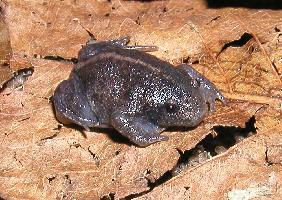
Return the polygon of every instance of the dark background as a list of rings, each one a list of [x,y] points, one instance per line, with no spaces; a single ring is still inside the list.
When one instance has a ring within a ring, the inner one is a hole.
[[[207,0],[208,6],[212,8],[229,7],[244,7],[258,9],[281,9],[282,7],[282,0],[242,0]]]

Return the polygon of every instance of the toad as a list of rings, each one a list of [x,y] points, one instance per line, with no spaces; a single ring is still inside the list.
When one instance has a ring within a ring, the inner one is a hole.
[[[68,79],[61,82],[56,89],[53,96],[53,100],[56,116],[59,121],[64,124],[74,123],[84,127],[87,131],[91,127],[113,128],[132,142],[139,146],[147,146],[156,142],[168,140],[168,136],[161,135],[160,133],[169,127],[175,126],[188,127],[195,127],[202,121],[206,114],[215,110],[215,100],[218,99],[224,103],[225,99],[219,90],[205,77],[190,66],[185,64],[175,66],[152,55],[145,52],[157,50],[157,46],[128,46],[129,41],[129,37],[124,37],[114,40],[96,42],[98,41],[91,40],[78,52],[78,62],[74,67]]]

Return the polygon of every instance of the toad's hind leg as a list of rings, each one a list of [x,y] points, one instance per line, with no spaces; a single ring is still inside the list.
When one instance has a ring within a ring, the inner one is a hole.
[[[169,139],[167,138],[169,137],[160,135],[160,134],[164,129],[159,127],[142,117],[138,117],[121,111],[117,111],[113,113],[111,121],[112,126],[117,130],[124,136],[134,143],[139,146],[147,146],[153,143],[161,141],[165,141]]]
[[[150,52],[157,51],[158,49],[158,47],[153,45],[143,46],[138,46],[140,45],[134,46],[128,46],[126,45],[130,42],[130,38],[129,36],[126,36],[113,40],[108,41],[111,42],[111,43],[120,47],[124,49],[130,49],[142,51],[146,52]]]
[[[83,127],[87,130],[89,130],[89,127],[95,127],[98,123],[98,118],[92,110],[89,104],[88,100],[83,91],[83,87],[81,82],[75,74],[72,74],[69,80],[64,80],[66,81],[61,82],[55,91],[53,97],[53,101],[57,119],[64,124],[74,123],[79,125]]]
[[[128,36],[124,36],[117,39],[111,40],[109,42],[115,45],[124,47],[125,46],[130,42],[130,37]]]
[[[188,75],[194,80],[199,83],[199,86],[203,94],[205,99],[209,105],[210,109],[211,113],[212,112],[215,110],[215,100],[218,99],[225,104],[226,103],[226,99],[225,98],[222,94],[216,87],[215,85],[208,80],[205,76],[201,74],[190,66],[185,64],[180,64],[182,65],[177,66],[177,69]]]

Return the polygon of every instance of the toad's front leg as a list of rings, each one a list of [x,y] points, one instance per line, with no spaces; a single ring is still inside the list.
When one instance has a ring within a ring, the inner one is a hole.
[[[164,129],[154,124],[144,117],[129,113],[125,111],[117,111],[113,113],[111,121],[112,126],[117,130],[124,136],[137,145],[140,146],[144,147],[156,142],[169,140],[168,139],[168,138],[169,137],[160,135],[160,134]]]

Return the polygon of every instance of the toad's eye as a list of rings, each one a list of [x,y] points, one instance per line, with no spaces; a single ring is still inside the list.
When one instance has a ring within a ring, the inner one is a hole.
[[[168,114],[169,113],[176,113],[179,109],[179,107],[177,103],[178,102],[172,101],[171,100],[165,103],[165,108]]]

